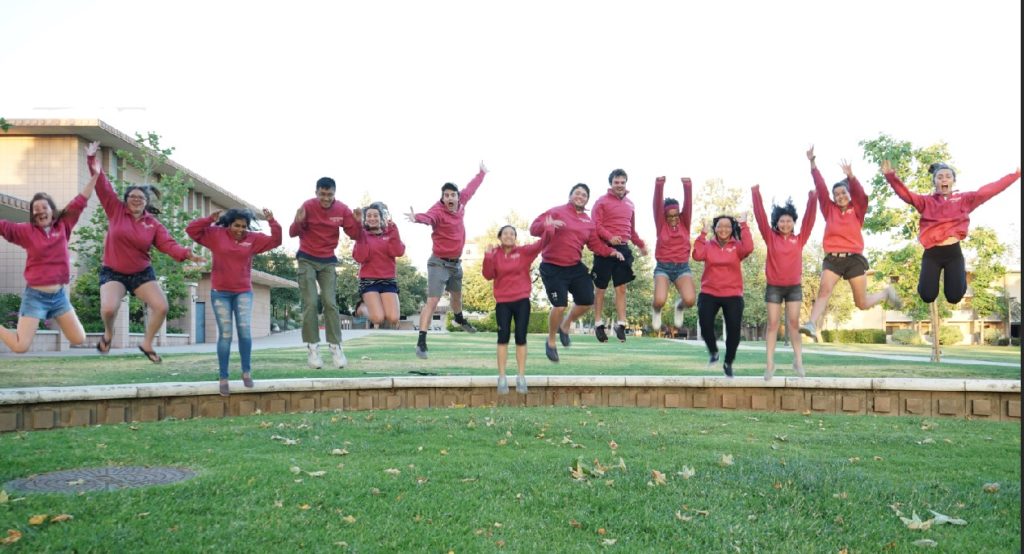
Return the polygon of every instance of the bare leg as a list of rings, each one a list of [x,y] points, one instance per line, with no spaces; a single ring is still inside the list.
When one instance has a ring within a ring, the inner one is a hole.
[[[55,318],[63,333],[72,345],[82,345],[85,341],[85,331],[77,316],[76,312],[73,309]]]
[[[562,330],[567,333],[571,328],[572,323],[591,309],[591,305],[582,306],[574,304],[567,317],[561,322]]]
[[[682,275],[675,281],[675,285],[683,303],[684,308],[689,308],[695,305],[696,301],[696,294],[692,276],[690,275]]]
[[[426,302],[421,310],[419,326],[420,333],[429,331],[433,313],[441,297],[428,297]]]
[[[770,302],[766,304],[767,311],[766,350],[767,357],[766,378],[770,378],[775,369],[774,362],[774,355],[780,323],[780,317],[782,309],[782,304]]]
[[[144,338],[140,346],[147,351],[153,351],[153,341],[157,333],[165,320],[168,310],[168,306],[166,298],[157,281],[150,281],[138,287],[135,291],[135,295],[148,306],[149,316],[146,326]]]
[[[885,291],[869,294],[866,292],[867,282],[867,278],[864,274],[850,279],[849,281],[853,294],[855,305],[862,310],[867,310],[880,303],[885,299],[887,295]]]
[[[519,345],[517,344],[515,348],[516,359],[518,368],[518,376],[525,376],[525,369],[527,353],[527,345]]]
[[[368,313],[368,317],[372,324],[380,326],[384,320],[385,314],[385,309],[382,302],[382,295],[378,292],[366,292],[362,294],[362,299],[367,308]]]
[[[606,289],[595,288],[595,296],[594,311],[595,325],[599,324],[603,322],[603,313]]]
[[[462,312],[463,308],[462,303],[462,292],[460,291],[458,292],[449,292],[451,309],[453,313],[458,313]]]
[[[614,287],[615,297],[615,306],[617,318],[617,322],[626,322],[626,285],[619,285]]]
[[[815,301],[809,318],[809,322],[813,323],[816,327],[820,327],[820,323],[823,315],[826,309],[835,284],[840,280],[840,276],[830,270],[824,270],[821,277],[820,285],[817,299]]]
[[[506,369],[508,349],[508,344],[497,344],[497,365],[499,378],[506,376]],[[517,348],[517,359],[518,357],[518,346]]]
[[[113,281],[103,284],[100,288],[101,306],[100,310],[101,316],[104,326],[104,334],[103,338],[108,341],[112,340],[114,333],[114,322],[125,294],[127,291],[123,284]]]
[[[652,305],[652,330],[655,335],[659,335],[661,331],[662,321],[662,316],[661,312],[663,307],[667,300],[669,282],[667,276],[661,275],[654,276],[654,289]]]
[[[383,307],[385,320],[388,322],[393,329],[397,329],[400,317],[400,311],[399,294],[387,292],[379,294]]]
[[[31,345],[39,325],[39,319],[25,316],[21,316],[18,320],[17,331],[12,331],[0,326],[0,338],[11,351],[18,354],[25,353]]]
[[[801,302],[787,302],[785,306],[785,320],[786,328],[789,334],[790,340],[794,355],[793,362],[793,366],[797,371],[798,375],[803,375],[802,349],[801,338],[799,331],[799,321]]]
[[[562,320],[566,307],[553,307],[549,314],[548,337],[547,342],[550,347],[555,347],[555,344],[557,328],[561,325]]]

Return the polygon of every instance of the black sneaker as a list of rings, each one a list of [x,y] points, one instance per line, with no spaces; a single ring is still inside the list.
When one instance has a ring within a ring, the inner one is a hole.
[[[626,341],[625,329],[624,325],[616,324],[613,328],[616,336],[621,343]]]
[[[605,330],[605,326],[606,325],[602,324],[595,327],[595,336],[599,342],[603,343],[608,341],[608,337]]]
[[[558,336],[561,343],[563,347],[569,347],[571,344],[571,339],[568,333],[562,331],[560,325],[557,329]]]
[[[724,363],[723,366],[723,371],[727,378],[733,378],[733,374],[732,365],[729,363]]]
[[[719,356],[717,352],[715,353],[710,355],[709,358],[708,367],[710,368],[714,366],[718,361],[719,360]]]
[[[417,343],[416,350],[416,356],[421,359],[428,359],[427,351],[427,347],[425,342],[423,343]]]
[[[544,342],[545,348],[545,352],[548,359],[552,362],[559,363],[559,356],[556,348],[551,346],[546,341]]]

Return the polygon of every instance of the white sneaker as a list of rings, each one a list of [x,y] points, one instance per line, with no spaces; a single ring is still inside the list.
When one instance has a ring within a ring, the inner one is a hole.
[[[660,334],[662,323],[662,317],[661,310],[656,310],[652,307],[651,314],[651,325],[652,333],[656,336]]]
[[[318,344],[309,343],[307,344],[308,352],[307,362],[310,368],[315,369],[321,369],[323,366],[323,362],[318,351]]]
[[[675,304],[674,313],[674,324],[676,328],[681,329],[683,328],[684,316],[684,311],[682,301],[680,300]]]
[[[525,376],[521,376],[517,375],[516,380],[516,390],[518,394],[522,394],[524,395],[528,393],[528,389],[527,382]]]
[[[813,322],[808,321],[802,325],[799,329],[800,333],[807,336],[812,339],[816,340],[816,328]]]
[[[329,347],[332,357],[333,364],[338,368],[344,368],[347,364],[347,359],[344,353],[342,346],[339,344],[330,344]]]
[[[497,393],[500,395],[507,395],[509,392],[509,388],[506,376],[499,376],[497,382]]]

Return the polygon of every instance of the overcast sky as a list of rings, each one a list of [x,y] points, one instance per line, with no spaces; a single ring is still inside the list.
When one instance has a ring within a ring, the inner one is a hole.
[[[843,2],[411,2],[177,2],[3,0],[0,5],[2,28],[0,114],[7,118],[100,118],[126,132],[155,130],[176,152],[173,159],[257,205],[270,207],[286,225],[322,175],[336,178],[339,198],[354,207],[365,196],[388,203],[395,214],[425,210],[438,199],[443,182],[467,183],[483,159],[492,171],[466,212],[470,239],[514,210],[528,219],[565,200],[572,184],[587,182],[596,195],[605,192],[609,170],[620,166],[628,171],[642,237],[654,240],[650,206],[654,176],[668,175],[672,196],[679,176],[691,176],[699,195],[707,178],[746,188],[760,182],[765,198],[795,196],[800,211],[811,183],[804,151],[813,142],[828,183],[842,177],[837,162],[846,156],[865,183],[876,170],[861,159],[857,142],[886,133],[920,146],[946,141],[953,155],[961,189],[974,189],[1012,171],[1021,163],[1021,25],[1019,1]],[[971,217],[1013,237],[1020,237],[1020,182]],[[422,269],[430,250],[429,227],[400,222],[410,258]]]

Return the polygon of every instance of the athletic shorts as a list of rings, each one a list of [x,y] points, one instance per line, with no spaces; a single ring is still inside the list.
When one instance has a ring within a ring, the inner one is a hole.
[[[462,291],[463,272],[460,259],[455,260],[440,258],[432,254],[428,260],[427,273],[427,278],[428,282],[427,293],[427,297],[439,297],[443,295],[445,291],[458,293]]]
[[[152,265],[139,272],[128,274],[124,274],[113,270],[106,266],[101,266],[99,276],[99,282],[100,286],[108,282],[118,282],[122,284],[129,293],[133,294],[138,287],[150,281],[157,281]]]
[[[765,294],[765,303],[781,304],[785,302],[801,302],[803,297],[802,294],[802,285],[782,286],[766,285]]]
[[[361,278],[359,281],[359,294],[361,295],[368,292],[385,293],[399,293],[398,285],[395,279],[385,279]]]
[[[868,260],[862,254],[848,253],[839,253],[835,254],[827,254],[824,259],[822,266],[824,270],[829,270],[847,280],[864,275],[869,268]]]
[[[662,262],[658,261],[654,269],[654,276],[664,276],[668,279],[670,283],[675,283],[681,276],[692,276],[692,271],[688,262],[677,263],[669,262]]]
[[[594,305],[594,285],[586,267],[582,262],[572,266],[565,267],[543,262],[540,265],[540,274],[545,287],[550,304],[554,307],[566,307],[568,303],[568,294],[572,294],[573,301],[576,305],[587,306]]]
[[[607,289],[610,280],[615,286],[624,285],[636,279],[632,269],[633,257],[632,251],[627,244],[612,246],[612,248],[623,255],[624,260],[620,261],[615,257],[605,257],[594,254],[594,264],[591,273],[595,286],[600,289]]]

